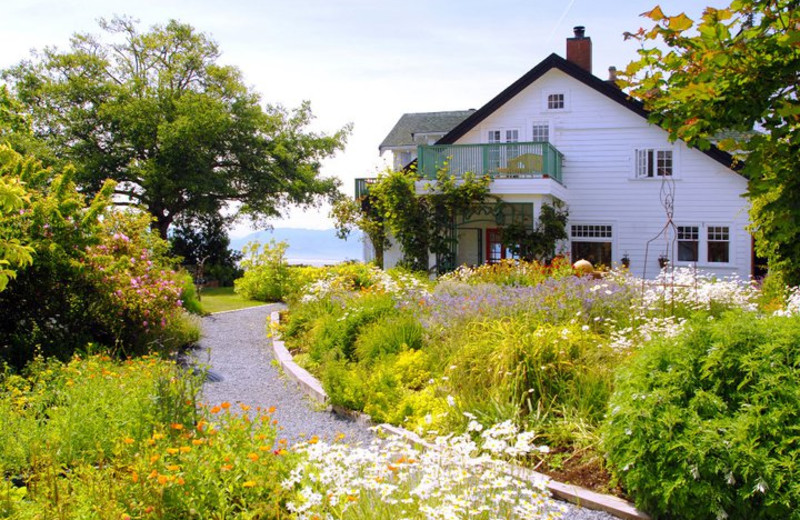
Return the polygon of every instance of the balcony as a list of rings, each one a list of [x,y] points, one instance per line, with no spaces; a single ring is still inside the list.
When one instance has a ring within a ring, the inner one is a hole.
[[[516,142],[512,143],[418,146],[418,172],[425,179],[434,180],[439,169],[444,168],[457,178],[469,172],[479,175],[489,174],[493,179],[505,179],[516,178],[527,179],[550,178],[562,184],[562,166],[563,154],[548,142]]]
[[[358,199],[369,194],[369,186],[378,180],[375,178],[355,178],[355,198]]]

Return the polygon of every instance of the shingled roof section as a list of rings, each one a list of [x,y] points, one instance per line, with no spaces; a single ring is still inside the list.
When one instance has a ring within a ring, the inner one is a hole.
[[[398,147],[414,146],[418,144],[426,144],[414,140],[414,134],[439,133],[443,134],[450,131],[475,112],[474,108],[469,110],[437,112],[411,113],[404,113],[380,145],[379,149],[381,153],[387,149]]]

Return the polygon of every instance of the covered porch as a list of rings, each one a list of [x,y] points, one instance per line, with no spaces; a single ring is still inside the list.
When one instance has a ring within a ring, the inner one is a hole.
[[[528,200],[504,200],[501,205],[490,204],[484,205],[468,215],[463,215],[458,218],[450,230],[449,242],[451,246],[448,254],[431,259],[434,267],[440,272],[449,271],[463,265],[472,266],[497,263],[504,259],[516,258],[514,254],[503,242],[503,229],[510,225],[521,225],[528,229],[533,229],[539,215],[542,203],[552,203],[553,199],[548,196],[527,197]]]

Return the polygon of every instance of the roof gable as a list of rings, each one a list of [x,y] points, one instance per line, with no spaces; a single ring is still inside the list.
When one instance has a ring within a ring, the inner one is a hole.
[[[632,98],[614,85],[597,77],[580,67],[553,53],[471,115],[464,120],[438,141],[437,144],[453,144],[510,100],[549,71],[554,68],[559,70],[647,120],[649,113],[641,102]],[[728,168],[733,168],[733,156],[713,146],[701,152]]]

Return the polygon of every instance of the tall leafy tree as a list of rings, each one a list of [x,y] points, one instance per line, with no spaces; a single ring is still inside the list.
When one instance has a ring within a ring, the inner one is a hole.
[[[706,8],[701,20],[696,22],[683,14],[668,16],[659,6],[642,15],[655,22],[654,27],[625,35],[641,42],[640,58],[628,66],[621,84],[650,109],[652,121],[668,130],[672,139],[680,139],[701,149],[708,149],[716,140],[719,147],[745,160],[741,170],[748,180],[748,196],[751,203],[750,215],[758,253],[769,258],[771,268],[782,269],[791,283],[800,283],[800,152],[800,102],[798,95],[800,72],[800,0],[734,0],[724,9]]]
[[[118,181],[117,202],[147,207],[163,238],[178,216],[217,213],[226,203],[237,203],[241,212],[259,220],[277,215],[289,204],[311,205],[337,192],[338,180],[319,177],[320,161],[344,147],[349,126],[329,135],[308,131],[312,115],[308,102],[293,110],[271,105],[262,106],[258,95],[245,86],[238,68],[220,65],[218,44],[189,25],[173,21],[141,33],[135,21],[122,17],[100,21],[103,37],[76,33],[66,53],[50,47],[2,73],[32,119],[34,132],[53,148],[59,157],[72,161],[78,170],[76,180],[85,191],[96,192],[107,177]]]

